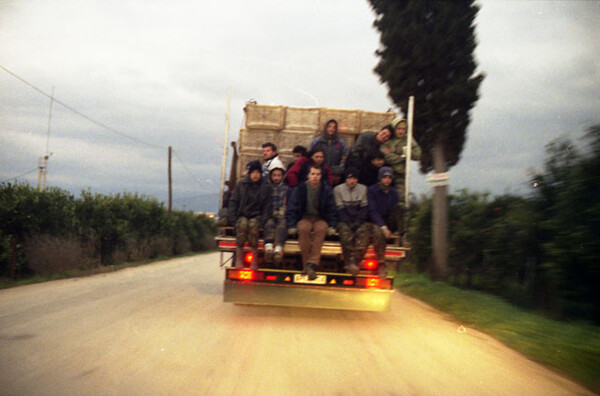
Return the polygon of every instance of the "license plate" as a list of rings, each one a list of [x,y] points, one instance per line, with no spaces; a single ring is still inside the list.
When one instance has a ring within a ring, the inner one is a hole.
[[[307,275],[303,274],[294,274],[294,283],[313,284],[325,284],[326,282],[326,275],[317,275],[317,278],[313,280],[309,280]]]

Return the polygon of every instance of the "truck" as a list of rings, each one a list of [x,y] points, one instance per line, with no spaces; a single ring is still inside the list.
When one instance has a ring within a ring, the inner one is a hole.
[[[221,226],[215,239],[220,255],[220,265],[225,271],[223,302],[235,304],[285,306],[365,311],[385,311],[390,309],[391,298],[394,291],[392,276],[383,279],[378,277],[378,265],[373,246],[369,246],[366,255],[359,265],[360,271],[356,276],[345,272],[341,245],[337,235],[328,236],[322,248],[321,259],[316,279],[310,280],[302,271],[302,262],[297,238],[289,237],[283,249],[283,258],[277,269],[264,261],[264,240],[260,240],[257,252],[258,257],[253,257],[249,245],[244,247],[243,268],[235,269],[236,248],[235,229],[231,226]],[[310,142],[321,132],[324,124],[332,118],[338,121],[338,134],[350,148],[360,132],[376,132],[395,118],[396,114],[390,111],[382,112],[317,107],[307,108],[247,103],[244,109],[244,122],[237,141],[231,143],[233,153],[228,181],[221,184],[232,191],[237,181],[245,176],[244,167],[249,161],[261,159],[262,143],[271,142],[276,145],[281,159],[286,164],[293,160],[292,149],[297,145],[310,146]],[[386,262],[398,264],[406,255],[409,248],[402,246],[400,237],[396,235],[387,241],[385,256]],[[254,258],[259,267],[254,271],[249,267]],[[222,206],[226,206],[227,201],[224,197]]]

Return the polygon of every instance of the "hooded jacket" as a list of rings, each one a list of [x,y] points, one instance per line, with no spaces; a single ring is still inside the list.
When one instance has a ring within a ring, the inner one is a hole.
[[[337,127],[337,122],[333,119],[328,121],[325,124],[322,134],[313,140],[310,145],[310,151],[314,148],[318,148],[323,150],[325,154],[325,164],[329,166],[339,166],[343,159],[343,157],[348,155],[348,149],[344,140],[338,136]],[[332,122],[336,122],[336,130],[332,136],[329,136],[327,132],[327,125]]]
[[[272,187],[266,179],[261,177],[257,182],[252,182],[249,176],[238,182],[229,201],[228,215],[230,224],[235,224],[239,217],[246,217],[249,219],[259,217],[263,226],[272,215],[273,211],[272,204]]]
[[[394,180],[400,179],[404,180],[406,168],[406,158],[407,134],[401,137],[394,137],[386,142],[381,146],[381,150],[384,155],[385,161],[394,171]],[[421,148],[413,138],[411,146],[411,160],[416,161],[421,160]]]

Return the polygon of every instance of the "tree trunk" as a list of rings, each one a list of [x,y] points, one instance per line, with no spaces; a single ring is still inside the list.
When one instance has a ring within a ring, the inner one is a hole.
[[[434,187],[432,221],[432,241],[433,259],[434,267],[432,273],[433,279],[445,280],[448,276],[448,214],[447,187],[444,185]],[[443,141],[437,140],[433,149],[433,164],[435,173],[443,173],[447,172]]]

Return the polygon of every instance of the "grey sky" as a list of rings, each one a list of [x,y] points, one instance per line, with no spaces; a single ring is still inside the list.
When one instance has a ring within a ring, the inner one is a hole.
[[[379,44],[377,32],[372,28],[373,15],[366,1],[228,1],[220,2],[186,1],[9,1],[0,2],[0,64],[49,94],[55,86],[55,97],[88,116],[146,144],[130,140],[95,125],[55,103],[52,116],[49,145],[51,156],[47,183],[76,193],[88,187],[98,193],[137,192],[165,200],[167,195],[167,146],[172,145],[176,153],[173,165],[175,207],[197,210],[215,210],[219,182],[227,87],[232,87],[231,138],[235,138],[242,123],[244,103],[251,98],[265,104],[350,108],[383,111],[392,106],[373,69],[377,62],[374,52]],[[479,68],[486,73],[461,161],[450,172],[451,189],[464,188],[498,194],[510,191],[524,193],[527,189],[528,170],[542,165],[545,144],[562,134],[576,139],[588,127],[599,122],[600,96],[600,1],[482,1],[477,23]],[[46,149],[49,99],[0,69],[0,177],[2,181],[34,169]],[[428,193],[425,176],[413,171],[413,192]],[[37,185],[36,171],[19,179]]]

